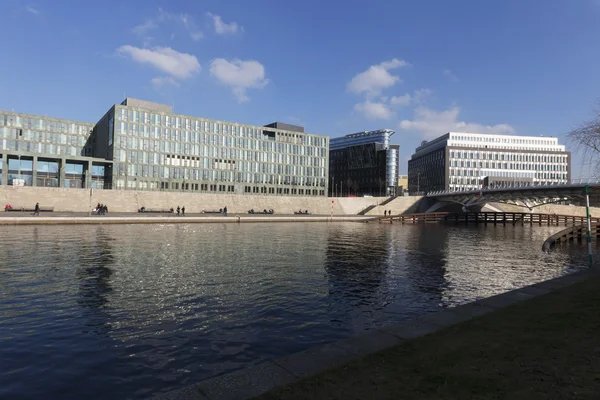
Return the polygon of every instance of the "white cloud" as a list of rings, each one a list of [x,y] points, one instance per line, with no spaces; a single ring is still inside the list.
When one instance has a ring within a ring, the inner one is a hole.
[[[515,129],[507,124],[485,125],[475,123],[471,123],[457,120],[460,112],[460,107],[454,106],[444,111],[437,111],[424,107],[419,107],[414,111],[414,120],[404,120],[400,122],[399,128],[405,130],[412,130],[420,132],[425,139],[432,139],[451,131],[481,133],[506,134],[515,134]]]
[[[196,32],[191,32],[190,35],[193,40],[197,41],[203,38],[204,36],[204,34],[202,32],[198,31]]]
[[[149,19],[145,22],[132,28],[132,32],[138,36],[143,37],[147,41],[151,38],[147,37],[149,32],[158,28],[165,23],[170,22],[175,24],[183,28],[193,40],[197,41],[204,37],[203,33],[199,29],[191,16],[185,13],[179,14],[167,12],[159,8],[155,17]]]
[[[411,94],[406,93],[405,95],[399,96],[392,96],[390,99],[390,104],[395,105],[402,106],[406,106],[410,104],[412,99],[410,95]]]
[[[452,71],[448,69],[444,69],[442,74],[453,82],[458,82],[459,80],[459,79]]]
[[[170,76],[166,76],[162,77],[158,77],[152,78],[151,82],[154,88],[158,90],[163,88],[167,86],[172,86],[179,87],[180,83]]]
[[[132,27],[132,32],[137,35],[141,36],[145,35],[150,31],[158,27],[158,25],[154,21],[150,19],[145,22],[145,23],[138,25],[133,28]]]
[[[136,47],[128,45],[118,47],[117,52],[124,55],[129,55],[133,60],[142,64],[148,64],[176,79],[185,79],[190,77],[201,70],[200,64],[195,56],[187,53],[181,53],[168,47],[158,47],[150,49]]]
[[[432,89],[424,88],[422,89],[416,90],[413,95],[413,99],[415,103],[420,104],[424,103],[433,93]]]
[[[380,102],[374,102],[367,100],[365,102],[359,103],[354,106],[354,110],[363,114],[366,118],[374,120],[378,119],[387,120],[391,119],[395,115],[390,109],[386,103]]]
[[[215,15],[209,12],[208,11],[207,16],[211,18],[212,20],[215,33],[222,35],[232,35],[236,34],[239,30],[243,30],[243,28],[239,26],[236,22],[232,22],[228,24],[223,21],[221,16]]]
[[[27,7],[26,5],[26,11],[30,13],[35,15],[39,15],[40,13],[41,12],[37,9],[33,7],[28,5]]]
[[[382,90],[393,86],[397,83],[401,81],[399,77],[390,73],[389,71],[397,68],[409,66],[407,62],[402,60],[395,59],[383,62],[377,65],[372,65],[365,71],[355,75],[347,85],[347,90],[354,93],[364,93],[368,96],[374,96],[379,94]]]
[[[231,87],[234,94],[239,102],[246,102],[250,100],[246,93],[247,89],[254,88],[260,89],[264,87],[268,84],[269,80],[265,78],[265,68],[260,62],[253,60],[244,61],[236,59],[229,61],[222,58],[218,58],[211,61],[209,70],[212,76],[225,85]]]

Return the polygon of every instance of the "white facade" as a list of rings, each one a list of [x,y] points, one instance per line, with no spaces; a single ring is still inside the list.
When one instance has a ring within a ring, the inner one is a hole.
[[[569,156],[564,145],[560,145],[557,138],[524,136],[495,135],[451,132],[447,142],[449,149],[449,190],[454,191],[470,190],[481,188],[485,176],[506,184],[542,184],[551,185],[568,183]]]
[[[430,142],[425,142],[417,148],[409,164],[409,180],[411,175],[419,181],[422,189],[424,181],[433,183],[426,185],[427,190],[444,190],[457,191],[476,190],[482,187],[485,178],[488,178],[490,187],[505,185],[546,185],[567,184],[570,179],[570,154],[566,150],[564,145],[559,144],[557,138],[528,136],[517,136],[450,132]]]

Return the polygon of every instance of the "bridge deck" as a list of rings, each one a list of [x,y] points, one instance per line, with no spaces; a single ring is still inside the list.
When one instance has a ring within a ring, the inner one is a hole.
[[[586,217],[582,216],[577,216],[553,214],[526,213],[510,212],[470,212],[458,213],[435,212],[431,213],[402,214],[383,217],[378,217],[373,220],[380,222],[399,222],[403,224],[408,223],[451,222],[473,223],[494,224],[529,224],[565,226],[581,224],[586,222]],[[593,223],[600,223],[600,218],[591,217]]]

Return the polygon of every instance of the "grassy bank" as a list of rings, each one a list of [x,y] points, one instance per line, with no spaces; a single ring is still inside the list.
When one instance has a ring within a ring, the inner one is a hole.
[[[265,399],[470,399],[600,399],[600,278],[595,278],[455,326],[431,335],[405,342],[399,346],[259,397]]]

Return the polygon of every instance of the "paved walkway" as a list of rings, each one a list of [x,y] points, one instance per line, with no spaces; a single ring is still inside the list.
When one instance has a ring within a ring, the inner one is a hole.
[[[362,222],[373,219],[373,217],[356,215],[336,215],[332,216],[320,215],[291,215],[275,214],[271,215],[251,214],[230,214],[226,217],[219,214],[186,214],[186,216],[177,216],[173,214],[127,213],[108,213],[104,215],[90,215],[86,213],[43,213],[39,216],[33,216],[31,212],[9,212],[0,214],[0,225],[40,225],[63,224],[141,224],[164,223],[236,223],[259,222]]]
[[[410,394],[395,385],[391,392],[377,392],[380,387],[397,381],[395,374],[382,378],[368,362],[361,364],[364,357],[386,350],[377,360],[406,341],[430,334],[437,333],[427,344],[435,343],[438,332],[457,324],[488,314],[499,312],[500,309],[556,291],[582,281],[600,276],[599,270],[589,269],[464,305],[420,317],[412,321],[392,325],[354,337],[335,342],[212,378],[191,386],[156,396],[155,400],[177,399],[194,400],[242,400],[269,393],[268,398],[366,398],[400,398],[418,394],[417,398],[428,398],[419,385],[420,378],[429,372],[414,370],[417,366],[408,367],[416,381],[416,390]],[[501,332],[504,342],[492,338],[480,337],[483,348],[499,348],[500,353],[506,352],[511,340],[511,333],[527,329],[526,324],[534,313],[517,320],[517,325],[509,328],[510,333]],[[484,384],[474,379],[471,388],[459,382],[441,382],[443,375],[435,376],[433,392],[439,391],[440,386],[452,385],[463,391],[461,398],[468,398],[474,394],[468,391]],[[445,362],[441,353],[426,355],[434,365]],[[475,338],[479,332],[485,332],[484,326],[493,319],[483,319],[478,323],[482,330],[469,331]],[[355,380],[369,380],[370,376],[381,384],[366,387]],[[555,389],[551,382],[542,381],[537,383],[548,393]],[[518,350],[523,354],[526,349],[534,348],[536,344],[527,342]],[[326,377],[303,380],[331,369]],[[496,363],[490,367],[495,377],[500,373]],[[559,310],[559,319],[568,325],[578,321],[565,320]],[[524,304],[510,309],[513,314],[528,305]],[[545,301],[529,304],[534,311]],[[538,352],[547,353],[547,347],[540,343]],[[353,381],[344,387],[337,386],[339,381]],[[557,336],[561,332],[549,332],[549,338]],[[492,363],[497,360],[482,359],[483,364]],[[418,354],[427,350],[416,347],[414,351]],[[552,364],[540,367],[554,370]],[[276,389],[294,384],[290,389]],[[450,365],[459,361],[451,357]],[[594,374],[587,377],[594,380],[598,374]],[[452,332],[446,331],[445,336],[453,336]],[[485,356],[474,354],[476,360]],[[509,310],[505,310],[502,315],[510,315]],[[351,370],[355,379],[348,377]],[[508,368],[514,368],[508,359]],[[470,369],[468,361],[463,367]],[[555,361],[563,368],[568,366]],[[500,316],[500,325],[505,320]],[[547,326],[541,331],[548,332]],[[469,372],[461,370],[463,375]],[[563,364],[570,364],[568,359]]]

